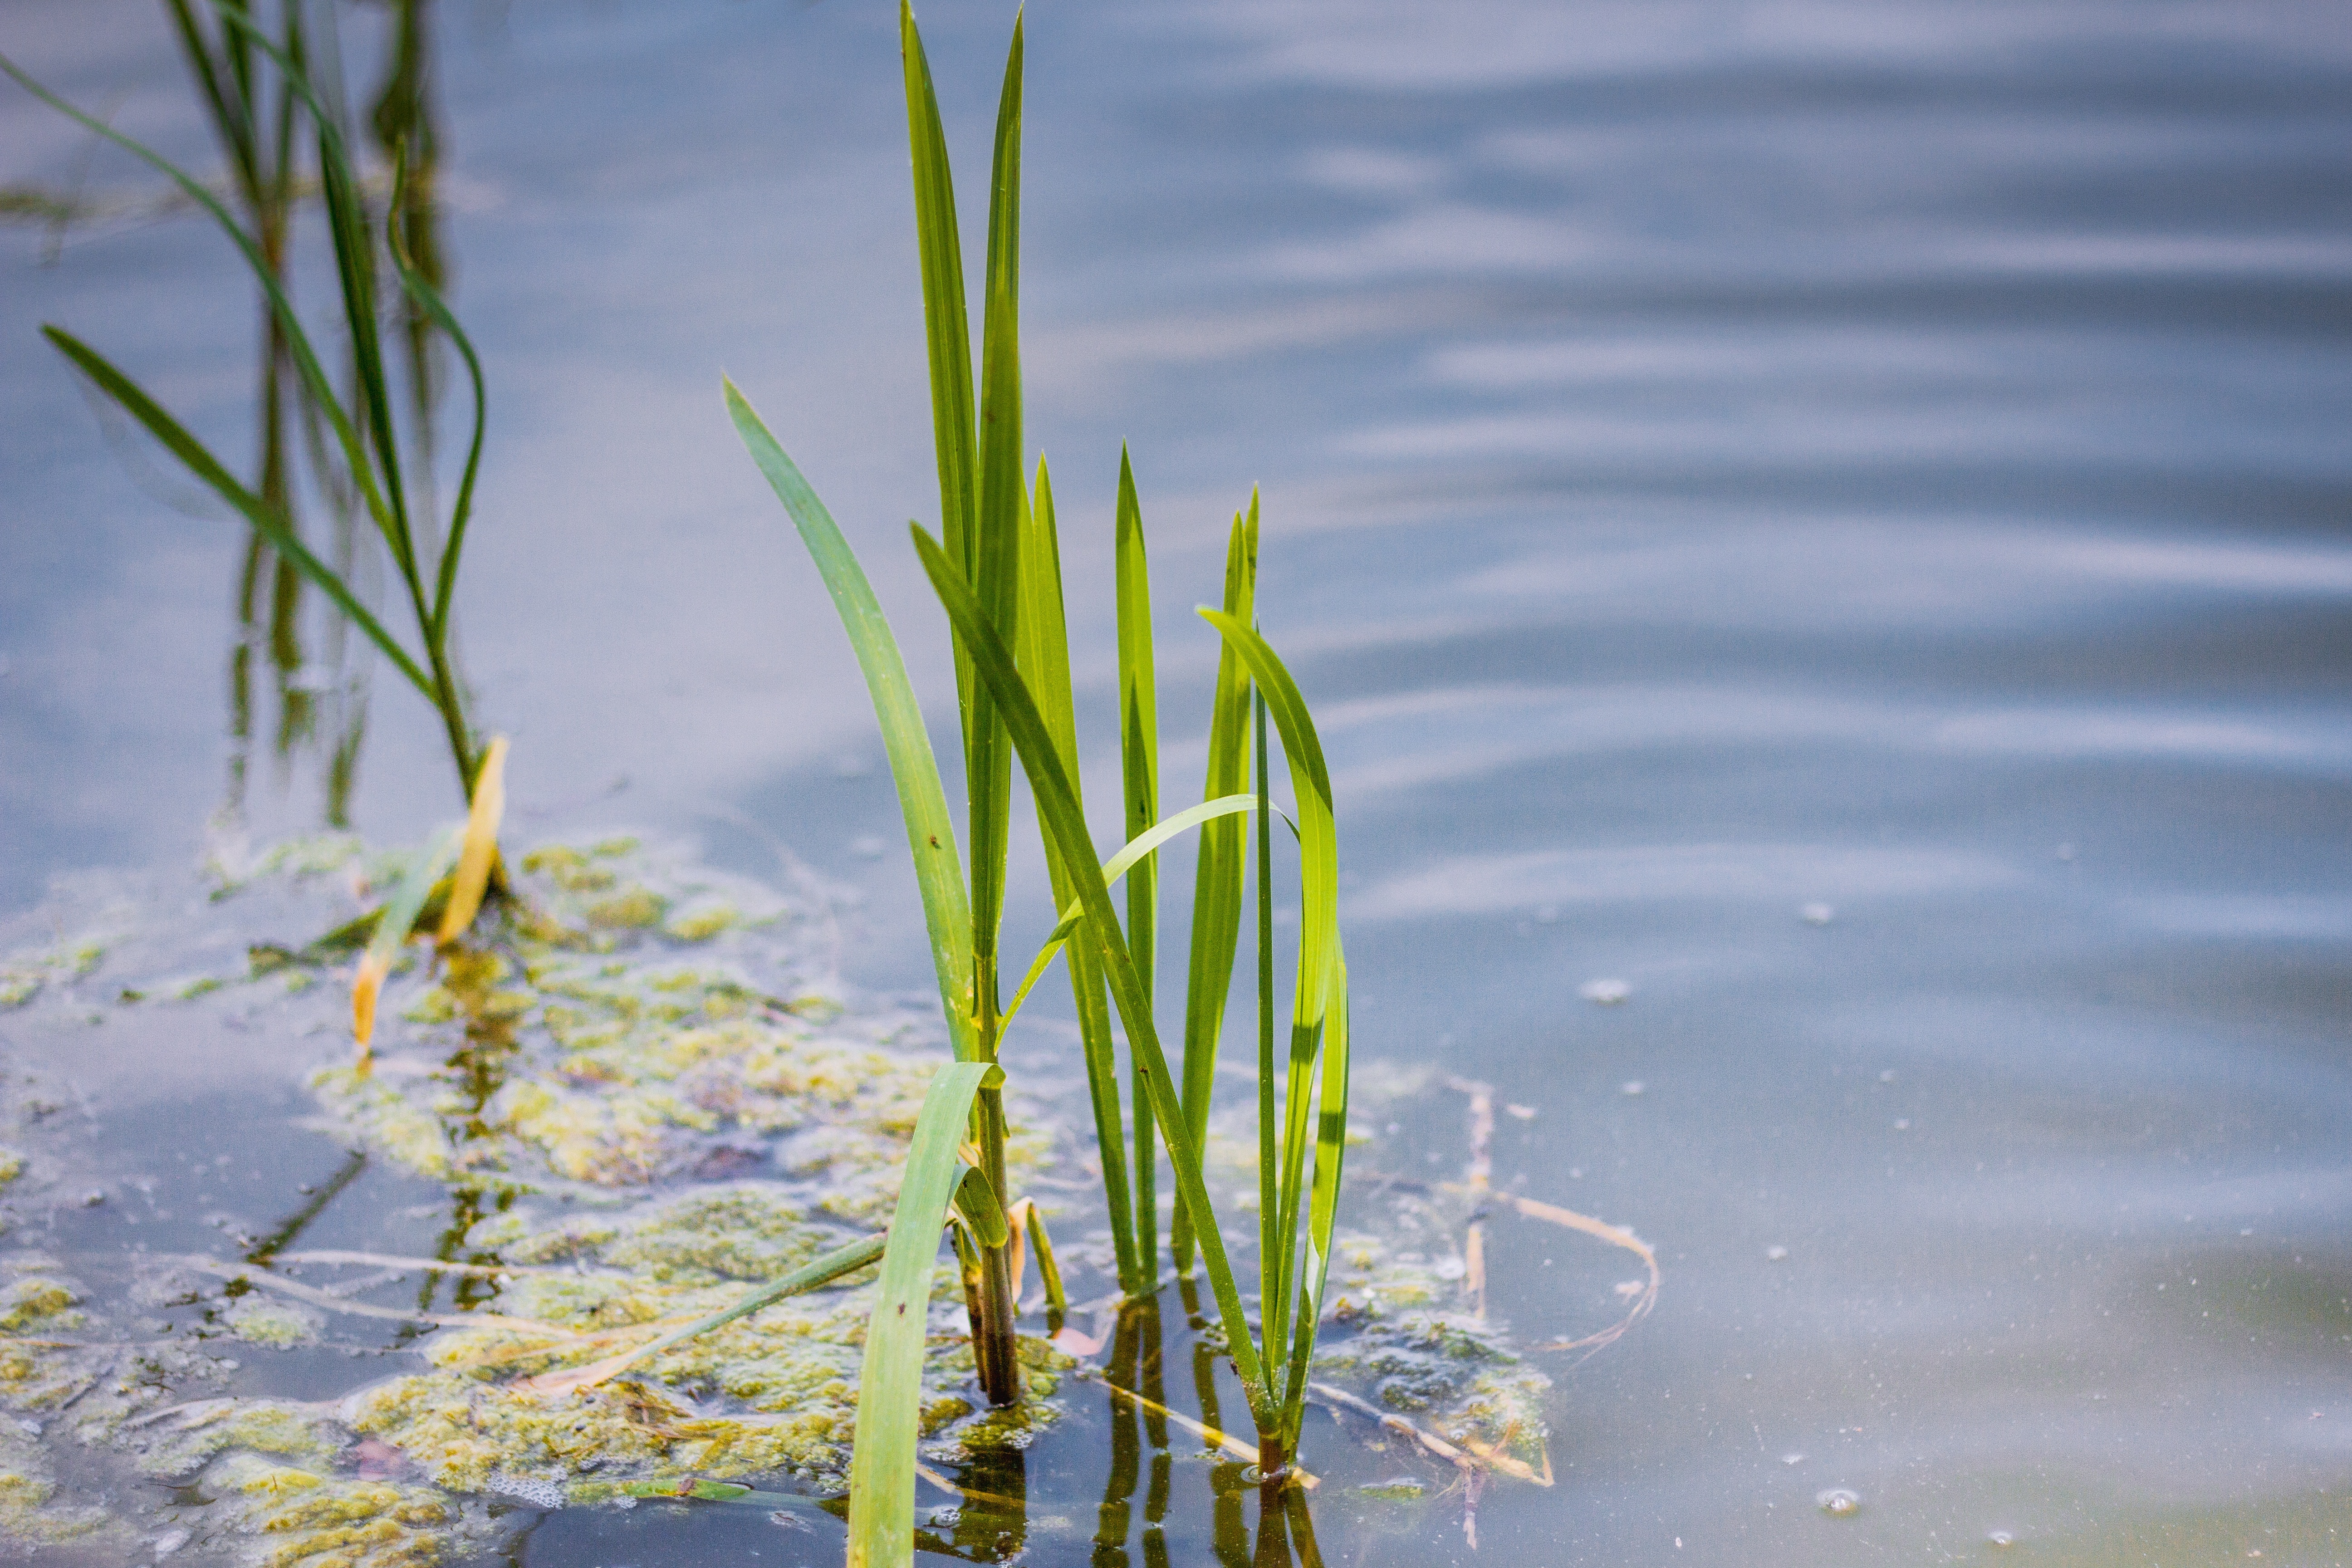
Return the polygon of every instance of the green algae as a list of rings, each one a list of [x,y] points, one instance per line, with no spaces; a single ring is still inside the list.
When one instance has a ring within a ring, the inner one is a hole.
[[[252,1452],[228,1453],[197,1478],[195,1489],[212,1505],[204,1511],[206,1535],[252,1537],[244,1555],[259,1568],[287,1568],[299,1563],[322,1568],[422,1568],[440,1563],[449,1527],[458,1522],[457,1509],[431,1489],[327,1475],[301,1465],[276,1463]]]
[[[256,1294],[240,1298],[225,1316],[229,1331],[247,1342],[271,1349],[289,1350],[315,1344],[320,1337],[321,1319],[316,1311],[298,1304]]]
[[[317,1405],[228,1394],[245,1343],[296,1348],[304,1315],[259,1292],[236,1298],[154,1265],[151,1298],[205,1304],[165,1338],[141,1342],[62,1269],[26,1258],[0,1300],[19,1323],[0,1344],[0,1406],[49,1421],[41,1446],[78,1442],[180,1489],[169,1517],[198,1544],[257,1562],[389,1564],[461,1555],[498,1536],[496,1497],[582,1507],[734,1476],[831,1496],[845,1478],[869,1295],[864,1277],[774,1306],[649,1357],[605,1386],[547,1400],[518,1386],[527,1377],[610,1355],[703,1315],[888,1217],[915,1111],[940,1057],[922,1021],[845,996],[833,977],[830,931],[773,891],[709,872],[669,848],[612,839],[587,848],[539,849],[513,862],[520,899],[480,923],[467,947],[438,958],[418,943],[390,986],[373,1071],[330,1066],[310,1080],[339,1131],[383,1163],[449,1190],[460,1216],[447,1255],[530,1269],[461,1298],[506,1320],[444,1328],[404,1342],[422,1359]],[[1505,1325],[1477,1321],[1446,1264],[1470,1205],[1429,1189],[1369,1205],[1336,1257],[1318,1374],[1455,1442],[1475,1439],[1540,1468],[1546,1379],[1514,1352]],[[194,1002],[197,1010],[268,1005],[273,1032],[346,1039],[344,970],[321,962],[310,935],[350,919],[353,874],[400,863],[339,840],[241,881],[215,914],[278,910],[247,974]],[[1031,1400],[1013,1412],[989,1409],[976,1393],[954,1266],[942,1261],[923,1384],[922,1453],[950,1466],[1026,1447],[1060,1419],[1069,1358],[1038,1340],[1021,1342]],[[1035,1105],[1015,1107],[1016,1183],[1093,1196],[1087,1171],[1055,1166],[1055,1121]],[[1213,1180],[1222,1197],[1255,1192],[1255,1140],[1238,1121],[1212,1140]],[[0,1533],[26,1542],[72,1524],[35,1465],[23,1530],[0,1497]],[[599,923],[598,907],[638,898],[668,912],[648,924]],[[138,949],[109,967],[186,975],[198,962],[182,945],[142,970]],[[272,900],[289,888],[323,908],[294,924]],[[1103,1250],[1081,1230],[1060,1247],[1076,1262]],[[1378,1067],[1367,1063],[1362,1105],[1384,1099]],[[309,1320],[332,1343],[350,1319]],[[73,1000],[64,978],[35,1011]],[[1426,1092],[1413,1077],[1387,1099]]]
[[[456,1491],[481,1491],[499,1474],[562,1488],[572,1502],[602,1501],[634,1483],[784,1473],[827,1493],[844,1484],[855,1427],[856,1387],[872,1293],[853,1276],[851,1286],[790,1299],[650,1357],[611,1384],[550,1400],[517,1386],[522,1377],[560,1364],[546,1339],[499,1324],[446,1331],[425,1347],[433,1370],[377,1384],[348,1398],[341,1413],[352,1430],[394,1446],[438,1483]],[[839,1227],[801,1207],[776,1184],[738,1183],[648,1205],[633,1215],[579,1216],[517,1238],[502,1249],[514,1262],[569,1262],[574,1271],[525,1275],[500,1294],[499,1312],[583,1334],[604,1334],[596,1353],[626,1347],[629,1330],[688,1321],[733,1304],[748,1282],[774,1277],[844,1239]],[[1024,1412],[973,1412],[971,1352],[943,1316],[925,1372],[926,1433],[942,1457],[1022,1447],[1056,1413],[1050,1397],[1070,1360],[1038,1342],[1031,1347],[1031,1386],[1038,1400]],[[953,1290],[953,1266],[941,1264],[941,1294]]]

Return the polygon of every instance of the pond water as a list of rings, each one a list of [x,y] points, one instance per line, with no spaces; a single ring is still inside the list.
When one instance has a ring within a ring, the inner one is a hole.
[[[1448,1472],[1313,1416],[1314,1532],[1335,1563],[2340,1563],[2352,1519],[2352,25],[2333,4],[1150,3],[1029,17],[1025,363],[1031,437],[1055,463],[1080,669],[1108,665],[1108,517],[1120,439],[1131,440],[1160,592],[1171,797],[1199,766],[1211,638],[1181,608],[1214,595],[1226,521],[1264,487],[1264,626],[1316,704],[1335,769],[1359,1052],[1433,1075],[1388,1100],[1353,1166],[1358,1212],[1461,1176],[1471,1081],[1492,1084],[1496,1187],[1630,1226],[1657,1248],[1664,1283],[1650,1316],[1591,1356],[1529,1349],[1614,1321],[1632,1259],[1540,1225],[1491,1222],[1488,1309],[1541,1371],[1554,1484],[1485,1487],[1473,1545]],[[522,842],[632,829],[832,912],[822,964],[864,1018],[921,1002],[920,921],[864,691],[820,585],[719,408],[722,367],[756,400],[864,554],[936,717],[952,720],[944,638],[901,530],[935,513],[895,36],[887,6],[444,0],[434,11],[446,245],[493,388],[490,449],[459,616],[485,722],[515,737],[511,821]],[[231,736],[238,531],[86,403],[34,328],[55,320],[112,352],[229,452],[249,450],[253,305],[218,236],[142,210],[153,182],[13,89],[0,94],[0,183],[117,201],[111,217],[0,229],[0,904],[19,952],[116,912],[140,933],[0,1022],[0,1067],[33,1163],[0,1244],[79,1279],[94,1314],[137,1317],[137,1253],[221,1251],[312,1209],[301,1244],[412,1256],[466,1240],[447,1183],[362,1158],[308,1083],[343,1053],[331,997],[131,1010],[119,990],[314,935],[324,918],[289,895],[206,905],[186,868],[320,826],[335,734]],[[1071,1379],[1025,1457],[1027,1563],[1231,1560],[1256,1517],[1182,1439],[1155,1545],[1151,1442],[1095,1384]],[[0,47],[54,88],[208,169],[214,157],[159,7],[11,0]],[[715,1506],[534,1508],[473,1502],[481,1551],[530,1565],[835,1560],[840,1535]],[[372,843],[406,843],[453,809],[430,714],[378,679],[346,810]],[[415,1363],[409,1327],[299,1352],[244,1348],[175,1390],[320,1399]],[[958,2],[923,14],[971,221],[1008,15]],[[60,1499],[137,1516],[150,1553],[174,1495],[47,1436]],[[1015,865],[1010,930],[1047,924],[1034,852]],[[293,687],[335,684],[313,605]],[[377,57],[372,9],[345,24],[355,78]],[[121,1540],[33,1549],[56,1562],[122,1560]],[[1088,764],[1106,779],[1116,742],[1097,711]]]

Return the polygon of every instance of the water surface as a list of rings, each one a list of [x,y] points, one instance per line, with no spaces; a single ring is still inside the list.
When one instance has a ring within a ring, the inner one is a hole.
[[[1055,462],[1080,654],[1108,661],[1108,516],[1119,439],[1132,440],[1160,584],[1171,778],[1195,767],[1210,638],[1180,610],[1213,594],[1224,523],[1255,482],[1266,504],[1265,626],[1318,706],[1336,772],[1360,1049],[1483,1080],[1537,1114],[1497,1134],[1496,1183],[1634,1226],[1663,1251],[1664,1294],[1633,1335],[1555,1375],[1553,1489],[1496,1486],[1479,1503],[1480,1557],[1538,1563],[1974,1560],[2003,1531],[2037,1563],[2337,1562],[2352,1526],[2352,26],[2328,4],[1456,5],[1034,6],[1029,16],[1027,363],[1031,437]],[[767,837],[864,893],[846,969],[881,990],[919,986],[918,921],[862,690],[821,591],[718,410],[722,366],[758,401],[865,554],[929,697],[945,702],[944,639],[900,531],[934,512],[895,44],[885,7],[452,4],[437,15],[457,293],[494,383],[491,456],[460,615],[486,721],[514,734],[517,816],[697,832],[722,861],[769,872]],[[58,320],[121,355],[232,451],[248,417],[251,309],[219,239],[184,219],[0,233],[2,904],[32,910],[59,872],[186,864],[221,799],[234,530],[89,412],[33,326]],[[56,87],[194,159],[209,153],[157,11],[16,0],[5,47]],[[378,680],[352,816],[379,841],[408,837],[450,810],[428,715]],[[1605,1315],[1612,1267],[1519,1232],[1496,1250],[1494,1302],[1534,1341]],[[159,1097],[298,1081],[260,1049],[150,1068],[100,1057],[81,1074],[102,1149]],[[953,142],[982,146],[1007,16],[961,3],[924,14]],[[137,187],[139,173],[12,91],[0,178]],[[1327,1500],[1318,1522],[1337,1562],[1470,1561],[1455,1502],[1393,1522]],[[261,839],[317,821],[317,757],[256,763],[242,826]],[[1464,1101],[1434,1095],[1382,1132],[1367,1171],[1459,1161]],[[1032,1455],[1072,1500],[1101,1495],[1099,1411]],[[607,1562],[600,1516],[563,1510],[514,1549],[534,1564]],[[703,1549],[687,1523],[625,1540],[647,1563]],[[1032,874],[1013,920],[1045,921]],[[363,1216],[417,1200],[359,1191]]]

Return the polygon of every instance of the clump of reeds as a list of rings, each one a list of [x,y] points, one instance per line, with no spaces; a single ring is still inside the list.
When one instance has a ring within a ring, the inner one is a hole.
[[[1024,996],[1059,950],[1072,977],[1120,1286],[1131,1297],[1158,1286],[1154,1143],[1164,1146],[1178,1192],[1172,1250],[1179,1271],[1204,1268],[1257,1433],[1263,1480],[1279,1489],[1297,1452],[1342,1170],[1349,1063],[1345,972],[1336,919],[1337,862],[1329,781],[1307,706],[1281,660],[1255,629],[1257,503],[1234,521],[1222,608],[1202,612],[1222,638],[1202,804],[1161,819],[1147,556],[1132,473],[1123,455],[1115,534],[1124,848],[1105,861],[1084,818],[1055,509],[1046,465],[1026,470],[1017,334],[1023,30],[1016,21],[995,127],[977,416],[961,249],[946,147],[919,34],[903,0],[901,24],[941,517],[938,539],[915,527],[912,542],[953,627],[969,861],[961,860],[940,773],[896,641],[856,557],[814,490],[730,381],[724,388],[731,417],[822,573],[868,683],[903,810],[954,1060],[935,1079],[919,1117],[891,1228],[866,1353],[852,1479],[850,1563],[902,1563],[909,1559],[919,1380],[933,1262],[944,1226],[961,1258],[979,1378],[992,1401],[1021,1397],[1013,1332],[1019,1228],[1007,1219],[1001,1043]],[[1210,1085],[1250,883],[1255,889],[1260,1216],[1258,1321],[1254,1327],[1206,1186],[1202,1161]],[[1001,930],[1013,758],[1029,782],[1060,920],[1008,1007],[1001,999]],[[1181,1078],[1164,1055],[1153,1010],[1158,848],[1195,826],[1202,836],[1196,872]],[[1269,719],[1291,777],[1299,872],[1299,937],[1286,1049],[1276,1046]],[[1125,1105],[1112,1016],[1129,1045]],[[1129,884],[1124,922],[1109,887],[1124,874]]]
[[[3,56],[0,68],[39,99],[163,173],[234,242],[268,302],[269,363],[289,362],[304,411],[324,421],[325,484],[353,496],[385,543],[415,620],[414,649],[384,626],[340,573],[307,546],[294,525],[284,461],[271,463],[268,435],[258,487],[248,487],[133,378],[75,334],[50,323],[42,331],[81,373],[244,519],[286,565],[315,584],[439,712],[464,795],[470,801],[483,756],[451,653],[453,603],[481,453],[487,398],[475,350],[428,276],[412,258],[402,214],[412,211],[405,138],[395,145],[393,197],[382,215],[372,211],[344,129],[332,73],[315,79],[297,9],[289,7],[281,37],[265,37],[243,5],[217,4],[218,42],[202,37],[186,5],[173,7],[213,115],[228,146],[246,222],[188,171],[51,93]],[[446,336],[465,363],[473,393],[473,427],[461,479],[445,524],[433,515],[424,423],[415,420],[403,439],[382,326],[380,262],[387,260],[413,314]],[[286,258],[294,193],[291,148],[299,123],[313,138],[352,367],[349,395],[339,395],[288,290]],[[276,111],[265,129],[256,111],[266,97],[254,84],[263,61],[277,73]],[[283,418],[275,370],[265,382],[265,432]]]
[[[376,132],[394,161],[389,204],[373,210],[343,122],[339,76],[331,50],[314,59],[297,5],[285,5],[280,37],[267,37],[243,4],[215,0],[214,29],[205,31],[187,0],[168,0],[182,42],[229,160],[245,221],[186,170],[49,92],[3,56],[0,68],[52,107],[159,170],[236,244],[266,300],[263,461],[257,485],[250,488],[129,374],[75,334],[50,323],[42,331],[69,362],[250,524],[257,544],[248,552],[242,611],[249,622],[259,542],[266,542],[282,567],[312,582],[438,711],[469,816],[430,841],[383,906],[357,925],[369,939],[353,980],[353,1035],[364,1056],[371,1039],[377,992],[414,927],[432,920],[436,942],[446,945],[469,924],[487,889],[502,885],[496,842],[503,804],[503,741],[476,733],[452,654],[454,599],[482,452],[487,407],[484,377],[473,346],[439,292],[429,230],[424,264],[412,256],[412,226],[431,211],[411,183],[410,152],[431,158],[431,140],[415,121],[415,90],[394,89],[378,107]],[[289,392],[306,422],[326,427],[312,447],[324,488],[366,513],[390,554],[415,621],[414,650],[371,611],[344,575],[307,546],[296,523],[283,437]],[[291,300],[286,267],[297,191],[295,142],[302,125],[312,134],[349,353],[350,393],[340,397]],[[431,504],[427,333],[445,334],[465,363],[472,394],[472,428],[460,480],[445,524]],[[404,437],[384,335],[380,263],[388,262],[404,297],[407,379],[415,405]],[[422,43],[413,6],[404,7],[396,70],[415,71]],[[279,594],[278,614],[290,620],[291,595]],[[263,86],[264,65],[276,74],[274,94]]]

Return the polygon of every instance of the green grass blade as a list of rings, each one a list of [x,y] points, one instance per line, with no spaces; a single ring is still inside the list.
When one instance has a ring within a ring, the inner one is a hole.
[[[955,1054],[960,1060],[976,1060],[975,997],[969,936],[970,912],[958,862],[954,834],[930,743],[894,637],[859,563],[823,503],[731,380],[723,382],[728,410],[743,441],[779,498],[823,576],[864,673],[891,765],[925,910],[927,931]]]
[[[828,1251],[801,1268],[746,1293],[732,1305],[631,1350],[583,1367],[540,1374],[517,1385],[526,1393],[546,1398],[604,1384],[633,1366],[676,1345],[765,1309],[782,1300],[824,1287],[879,1260],[885,1249],[886,1236],[875,1234]]]
[[[429,622],[430,614],[408,509],[393,415],[394,403],[384,365],[375,281],[375,256],[359,178],[333,120],[313,95],[310,99],[316,128],[320,182],[358,389],[355,411],[374,452],[385,510],[379,521],[421,621]]]
[[[1024,1211],[1024,1226],[1029,1248],[1035,1258],[1047,1308],[1049,1327],[1057,1331],[1068,1309],[1066,1295],[1049,1233],[1043,1214],[1034,1202],[1029,1202]]]
[[[320,181],[358,384],[353,424],[363,426],[381,471],[370,471],[355,432],[345,437],[346,455],[408,589],[420,624],[429,623],[429,606],[416,557],[383,357],[375,286],[374,248],[368,226],[362,181],[341,130],[341,114],[321,94],[307,66],[268,40],[241,7],[222,7],[221,22],[241,47],[266,54],[309,110],[317,138]],[[330,48],[330,71],[340,75]],[[470,777],[471,762],[460,756]]]
[[[1040,459],[1033,503],[1025,510],[1018,555],[1021,592],[1015,639],[1016,662],[1039,710],[1065,774],[1077,792],[1080,786],[1056,521],[1048,467]],[[1099,960],[1087,944],[1068,950],[1069,968],[1121,1289],[1131,1294],[1142,1289],[1141,1265],[1135,1247],[1116,1049]],[[1041,814],[1039,824],[1056,908],[1068,905],[1076,897],[1069,873]]]
[[[1129,456],[1123,443],[1116,516],[1115,562],[1122,774],[1126,835],[1130,844],[1159,820],[1159,762],[1156,690],[1147,552]],[[1157,1281],[1157,1151],[1140,1079],[1134,1085],[1134,1229],[1147,1291]],[[1147,999],[1156,1001],[1158,861],[1147,853],[1128,881],[1128,940]]]
[[[1297,1215],[1309,1138],[1310,1084],[1339,952],[1336,839],[1328,767],[1307,708],[1292,677],[1272,648],[1254,629],[1220,612],[1200,611],[1242,660],[1281,734],[1297,805],[1302,909],[1278,1177],[1270,1244],[1260,1263],[1269,1278],[1265,1292],[1269,1325],[1286,1319],[1297,1244]],[[1271,1061],[1262,1058],[1261,1108],[1270,1100]],[[1262,1006],[1271,985],[1262,978]]]
[[[940,497],[942,538],[969,581],[977,579],[979,463],[976,446],[973,378],[962,259],[950,165],[928,62],[908,0],[902,0],[900,26],[937,468]],[[974,678],[965,651],[954,648],[961,737],[968,768],[971,758]]]
[[[971,553],[978,485],[974,429],[973,386],[962,259],[950,162],[927,58],[908,0],[901,0],[900,29],[924,309],[942,532],[950,553],[971,577],[977,566]]]
[[[1276,1413],[1268,1400],[1265,1380],[1203,1178],[1199,1142],[1192,1135],[1144,997],[1082,815],[1034,702],[1003,641],[991,626],[975,595],[960,579],[939,545],[918,527],[912,531],[919,553],[959,637],[971,646],[976,669],[994,693],[1035,795],[1045,803],[1045,817],[1078,890],[1089,925],[1103,952],[1109,988],[1148,1086],[1150,1101],[1168,1148],[1181,1203],[1209,1222],[1197,1227],[1196,1237],[1242,1382],[1262,1431],[1274,1429]]]
[[[429,700],[435,697],[430,679],[381,623],[356,599],[338,575],[306,548],[280,514],[240,484],[202,444],[124,374],[75,337],[52,324],[41,330],[55,346],[170,451],[191,473],[227,501],[288,561],[316,584]]]
[[[1297,1016],[1301,1022],[1320,1018],[1337,952],[1337,850],[1328,770],[1310,713],[1291,675],[1268,643],[1239,617],[1205,608],[1198,613],[1220,632],[1229,648],[1236,652],[1263,697],[1281,738],[1296,796],[1305,904],[1300,934],[1301,965]]]
[[[847,1561],[851,1568],[902,1568],[912,1560],[914,1479],[929,1306],[939,1247],[951,1197],[966,1168],[958,1157],[982,1081],[999,1070],[987,1063],[949,1063],[934,1077],[918,1118],[890,1226],[863,1361],[852,1462]]]
[[[1202,822],[1255,809],[1256,803],[1254,795],[1237,795],[1197,805],[1163,821],[1132,840],[1102,867],[1106,884],[1115,884],[1137,864],[1175,837]],[[1039,952],[1000,1023],[1008,1031],[1024,1000],[1069,936],[1085,919],[1083,906],[1074,902],[1062,910],[1057,923]]]
[[[166,0],[185,56],[198,81],[217,133],[232,161],[248,202],[258,205],[260,184],[256,140],[247,102],[223,82],[219,65],[188,0]]]
[[[438,566],[428,637],[436,644],[446,644],[450,606],[470,514],[486,428],[486,384],[480,363],[469,338],[436,290],[411,259],[398,218],[405,209],[406,159],[404,148],[396,163],[394,192],[385,224],[388,249],[404,289],[425,314],[446,335],[458,351],[469,374],[474,413],[468,449]]]
[[[1198,850],[1189,951],[1183,1046],[1182,1102],[1196,1142],[1204,1137],[1216,1056],[1239,942],[1245,831],[1238,822],[1203,828]],[[1246,731],[1250,681],[1236,654],[1222,648],[1212,707],[1204,798],[1238,794],[1247,784]],[[1254,617],[1257,543],[1257,507],[1255,494],[1246,518],[1237,513],[1229,540],[1223,595],[1224,612],[1246,624]],[[1171,1248],[1178,1271],[1190,1273],[1192,1251],[1189,1216],[1180,1203],[1171,1230]]]
[[[289,297],[263,253],[218,198],[203,184],[152,150],[55,96],[0,54],[0,68],[41,100],[84,126],[95,134],[124,149],[172,180],[188,198],[213,217],[241,251],[285,333],[287,344],[318,411],[325,415],[346,457],[354,484],[379,526],[388,526],[383,499],[352,420],[336,397]],[[242,26],[233,15],[223,21]]]
[[[1021,587],[1017,555],[1028,501],[1018,335],[1019,199],[1024,32],[1017,18],[1003,82],[995,134],[986,273],[981,398],[979,499],[969,581],[1002,640],[1013,641]],[[989,1024],[982,1027],[991,1042],[996,1003],[994,985],[1008,842],[1011,750],[986,683],[975,681],[962,694],[965,704],[974,952]]]
[[[1262,695],[1253,701],[1254,776],[1256,789],[1255,888],[1256,911],[1255,952],[1259,1148],[1261,1316],[1269,1378],[1280,1377],[1286,1351],[1286,1282],[1290,1254],[1282,1204],[1283,1148],[1277,1126],[1281,1109],[1275,1095],[1272,813],[1265,704]]]
[[[1350,1066],[1346,965],[1343,953],[1334,959],[1331,993],[1327,1005],[1318,1108],[1313,1180],[1308,1206],[1307,1271],[1296,1318],[1297,1327],[1290,1356],[1284,1407],[1289,1422],[1285,1445],[1295,1453],[1298,1439],[1305,1383],[1311,1365],[1330,1258],[1345,1154]]]
[[[975,1165],[967,1165],[956,1186],[952,1201],[957,1214],[982,1247],[1002,1247],[1012,1235],[1006,1214],[983,1170]]]

